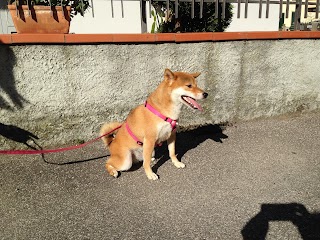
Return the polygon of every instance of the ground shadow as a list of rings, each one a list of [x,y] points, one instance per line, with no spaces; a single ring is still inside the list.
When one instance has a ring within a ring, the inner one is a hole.
[[[29,148],[36,150],[38,149],[42,149],[40,145],[35,141],[39,139],[36,135],[28,131],[23,129],[16,126],[10,125],[6,125],[2,123],[0,123],[0,135],[2,135],[4,137],[13,141],[21,143],[25,145]]]
[[[14,54],[10,46],[2,44],[0,40],[0,109],[3,109],[12,111],[16,108],[21,109],[27,101],[19,94],[16,88],[15,80],[13,72],[13,69],[16,63],[16,59]]]
[[[320,213],[310,213],[303,204],[295,203],[287,203],[285,204],[262,204],[260,212],[249,221],[244,227],[241,232],[244,240],[262,240],[266,239],[269,227],[269,222],[274,221],[288,221],[293,223],[297,227],[302,239],[307,240],[311,240],[320,239]]]
[[[176,151],[178,158],[182,158],[186,152],[196,147],[201,143],[208,139],[214,140],[216,142],[222,143],[222,140],[229,137],[223,133],[225,127],[222,125],[208,125],[204,126],[191,130],[178,133],[177,132]],[[169,158],[167,144],[164,143],[161,147],[157,147],[155,150],[156,153],[155,158],[157,159],[155,164],[152,168],[155,173],[156,173],[159,167],[166,162]],[[43,154],[42,157],[43,161],[49,164],[60,165],[66,165],[86,162],[103,158],[107,157],[110,155],[100,156],[96,157],[87,159],[80,160],[76,160],[65,162],[59,163],[48,161]],[[132,165],[128,172],[135,171],[141,167],[144,162],[140,161]],[[121,174],[121,172],[118,173]]]
[[[42,159],[45,163],[53,165],[67,165],[83,163],[91,161],[93,161],[108,157],[111,155],[106,155],[90,158],[88,158],[80,160],[71,160],[70,162],[70,160],[66,162],[55,162],[47,160],[44,154],[41,154]]]
[[[219,143],[223,143],[222,139],[223,140],[229,137],[223,133],[225,126],[223,125],[217,125],[209,124],[211,125],[202,126],[192,130],[184,131],[177,133],[176,148],[176,153],[179,160],[183,157],[186,152],[196,147],[200,144],[208,139],[212,140]],[[159,159],[153,167],[152,170],[156,173],[159,167],[163,164],[170,159],[168,153],[167,144],[164,144],[160,147],[156,148],[156,159]]]

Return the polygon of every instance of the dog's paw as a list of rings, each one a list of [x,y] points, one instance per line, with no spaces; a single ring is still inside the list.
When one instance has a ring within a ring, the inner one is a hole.
[[[145,174],[147,175],[148,179],[153,180],[157,180],[158,179],[158,175],[153,172]]]
[[[117,170],[113,170],[112,173],[109,174],[115,178],[119,177],[117,176],[119,175]]]
[[[173,161],[173,164],[178,168],[185,168],[185,164],[181,162],[177,161]]]
[[[107,163],[106,165],[106,169],[110,175],[116,178],[117,178],[119,174],[117,170],[111,165]]]

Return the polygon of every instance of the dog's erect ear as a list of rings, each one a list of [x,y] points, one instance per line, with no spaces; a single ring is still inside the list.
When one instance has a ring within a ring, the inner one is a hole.
[[[170,82],[174,80],[175,79],[175,75],[174,74],[171,70],[167,69],[166,68],[164,74],[164,78],[166,81],[170,81]]]
[[[189,74],[191,75],[195,78],[197,78],[201,73],[200,72],[197,72]]]

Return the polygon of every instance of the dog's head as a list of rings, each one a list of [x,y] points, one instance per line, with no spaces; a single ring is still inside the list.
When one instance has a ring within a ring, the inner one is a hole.
[[[197,86],[196,78],[201,74],[197,72],[195,73],[173,72],[168,69],[165,69],[164,78],[167,83],[170,87],[172,91],[171,92],[171,98],[174,103],[182,103],[191,108],[196,109],[202,111],[203,109],[199,103],[196,100],[204,99],[209,95]]]

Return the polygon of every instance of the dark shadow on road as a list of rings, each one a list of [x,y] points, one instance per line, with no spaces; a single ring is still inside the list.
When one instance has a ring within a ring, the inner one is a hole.
[[[23,108],[24,104],[29,102],[23,98],[18,92],[16,88],[15,80],[13,72],[13,69],[16,64],[16,59],[11,47],[0,43],[0,109],[3,109],[12,111],[16,108],[20,109]]]
[[[91,158],[79,160],[74,160],[70,161],[70,160],[66,162],[57,162],[49,161],[46,159],[44,154],[41,154],[42,159],[45,163],[53,165],[67,165],[83,163],[96,160],[108,157],[109,156],[111,155],[105,155]]]
[[[203,142],[208,139],[210,139],[216,142],[222,143],[222,140],[228,138],[228,135],[223,134],[223,130],[224,126],[214,125],[208,125],[204,126],[191,130],[178,133],[177,132],[176,151],[178,158],[182,158],[186,152],[196,147]],[[158,159],[156,163],[153,167],[153,171],[157,172],[157,169],[169,159],[168,149],[166,144],[161,145],[163,146],[155,148],[156,152],[155,158]],[[49,164],[60,165],[66,165],[86,162],[103,158],[110,156],[108,155],[100,156],[92,158],[80,160],[75,160],[64,162],[59,162],[59,163],[51,161],[46,160],[45,156],[43,154],[42,157],[43,161]],[[144,162],[140,161],[132,165],[133,166],[127,171],[134,171],[140,168]]]
[[[36,135],[28,131],[23,129],[16,126],[10,125],[6,125],[2,123],[0,123],[0,135],[2,135],[4,137],[13,141],[21,143],[25,145],[29,148],[36,150],[38,149],[42,149],[40,145],[35,141],[39,139]]]
[[[223,133],[225,126],[223,125],[217,125],[209,124],[211,125],[202,126],[192,130],[184,131],[177,133],[176,148],[176,153],[179,160],[183,157],[185,153],[192,149],[196,147],[203,142],[209,139],[219,143],[223,143],[222,139],[223,140],[229,137]],[[156,148],[156,154],[155,159],[159,159],[153,167],[153,171],[156,173],[159,167],[163,164],[170,159],[167,148],[167,144],[164,144],[160,147]]]
[[[302,239],[307,240],[313,240],[320,239],[320,213],[310,213],[303,204],[295,203],[289,203],[287,204],[262,204],[260,212],[249,221],[244,227],[241,232],[244,240],[262,240],[266,239],[269,227],[269,222],[274,221],[288,221],[293,223],[297,227]]]

